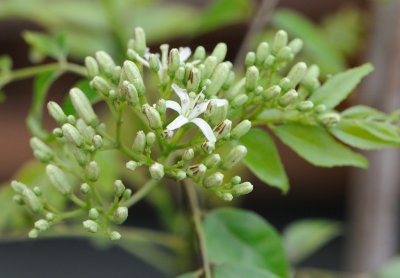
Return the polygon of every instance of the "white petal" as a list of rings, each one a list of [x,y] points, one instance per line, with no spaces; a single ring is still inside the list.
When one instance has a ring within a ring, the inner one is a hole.
[[[168,130],[173,130],[177,129],[186,124],[189,122],[187,118],[183,116],[179,115],[176,119],[171,122],[167,127]]]
[[[195,118],[190,121],[197,125],[209,142],[213,143],[216,142],[216,138],[211,128],[208,123],[204,120],[200,118]]]
[[[188,94],[186,90],[181,88],[174,83],[173,82],[172,87],[173,89],[180,99],[181,103],[181,110],[182,108],[181,114],[186,114],[186,113],[189,108],[190,103],[190,99]]]
[[[179,54],[181,62],[185,62],[191,55],[191,53],[192,53],[190,48],[188,47],[180,47],[179,50]]]
[[[195,118],[206,111],[207,107],[209,103],[209,101],[207,100],[201,103],[196,105],[190,114],[189,118],[191,119]]]
[[[215,106],[219,107],[223,106],[228,105],[228,101],[224,99],[215,99],[211,100],[217,105]]]
[[[169,100],[167,100],[166,103],[166,108],[172,109],[173,110],[179,113],[180,115],[181,113],[181,107],[177,102]]]
[[[146,48],[144,55],[144,57],[146,60],[150,60],[149,59],[151,53],[149,48]]]

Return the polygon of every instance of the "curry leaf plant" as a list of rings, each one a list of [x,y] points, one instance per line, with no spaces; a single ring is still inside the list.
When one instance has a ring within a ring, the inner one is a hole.
[[[69,92],[70,102],[76,113],[68,113],[66,108],[53,101],[48,102],[47,110],[58,126],[49,133],[41,127],[40,103],[45,99],[39,95],[39,108],[31,113],[30,128],[34,135],[30,141],[34,156],[45,165],[48,181],[69,204],[60,209],[52,204],[53,199],[44,194],[39,185],[29,185],[13,180],[14,200],[29,211],[36,220],[28,236],[35,238],[70,220],[81,221],[82,229],[90,233],[106,235],[112,240],[122,239],[117,225],[125,223],[130,208],[155,189],[169,183],[175,186],[183,186],[190,202],[203,265],[196,273],[208,277],[229,277],[230,265],[235,268],[246,263],[240,271],[258,273],[259,277],[288,277],[289,273],[282,245],[276,232],[259,217],[235,210],[224,210],[210,214],[204,228],[201,211],[198,204],[196,188],[202,188],[227,202],[252,192],[254,188],[253,184],[237,174],[236,167],[242,162],[263,182],[287,192],[289,183],[272,134],[310,163],[322,167],[345,166],[367,167],[367,159],[352,150],[349,146],[364,149],[376,149],[400,146],[398,113],[388,115],[364,106],[353,106],[341,112],[334,109],[347,98],[364,76],[372,71],[372,65],[366,64],[343,72],[324,80],[319,75],[319,67],[295,60],[304,43],[299,39],[289,40],[286,31],[278,31],[271,42],[263,42],[246,56],[244,75],[225,59],[228,45],[220,42],[209,55],[202,45],[193,50],[187,47],[171,48],[166,44],[160,45],[160,51],[151,52],[146,44],[145,32],[136,27],[133,38],[128,42],[126,58],[119,66],[104,50],[85,58],[85,67],[67,62],[63,54],[60,62],[17,71],[7,70],[1,79],[5,83],[40,72],[45,73],[38,82],[38,92],[45,91],[54,78],[48,71],[55,70],[59,73],[71,70],[87,79],[87,86],[74,87]],[[124,158],[123,166],[131,177],[145,172],[145,179],[137,191],[133,192],[121,178],[104,185],[99,178],[106,169],[99,164],[101,153],[112,150],[119,152]],[[104,122],[92,105],[100,101],[106,105],[115,122]],[[124,123],[140,122],[136,131],[123,138]],[[232,242],[232,253],[227,257],[217,245],[224,240],[229,245],[228,235]],[[248,224],[249,234],[244,234],[245,226],[238,225],[242,221]],[[157,89],[157,93],[150,92],[149,87]],[[240,257],[240,263],[234,263]]]

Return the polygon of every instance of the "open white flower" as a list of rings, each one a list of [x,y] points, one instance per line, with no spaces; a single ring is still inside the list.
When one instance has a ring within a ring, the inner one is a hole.
[[[172,88],[180,99],[181,103],[182,104],[178,104],[177,102],[169,100],[166,101],[166,107],[175,111],[179,113],[179,116],[170,123],[167,127],[167,129],[172,131],[177,129],[181,127],[186,124],[191,123],[195,124],[202,132],[209,142],[215,143],[216,138],[210,125],[204,120],[198,117],[200,115],[206,111],[207,107],[211,100],[204,99],[204,95],[200,92],[195,98],[191,98],[186,90],[179,87],[175,84],[172,84]],[[227,105],[227,101],[223,99],[215,99],[216,106],[220,106]]]

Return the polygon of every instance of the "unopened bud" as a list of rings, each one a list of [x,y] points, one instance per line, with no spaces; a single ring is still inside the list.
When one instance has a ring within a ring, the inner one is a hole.
[[[221,192],[217,192],[217,196],[223,200],[229,202],[233,200],[233,195],[231,193]]]
[[[215,144],[216,143],[212,142],[206,141],[208,142],[203,143],[201,146],[202,149],[205,153],[210,154],[215,150]]]
[[[145,33],[143,29],[139,27],[136,27],[134,31],[134,47],[135,51],[137,51],[139,55],[143,56],[145,54],[146,48],[146,38]]]
[[[162,128],[162,123],[160,115],[158,111],[154,108],[147,104],[145,104],[142,109],[148,120],[150,128],[157,130]]]
[[[291,86],[291,82],[289,78],[285,77],[283,78],[279,81],[279,85],[282,89],[285,92],[291,89],[294,89]]]
[[[35,195],[40,196],[42,195],[42,191],[41,191],[40,187],[36,186],[32,189],[35,194]]]
[[[206,171],[207,171],[207,167],[203,164],[195,164],[197,165],[192,165],[188,167],[186,172],[189,177],[199,177],[203,176]]]
[[[86,183],[84,183],[80,186],[80,190],[84,195],[85,193],[85,195],[89,193],[91,189],[90,190],[90,186]]]
[[[232,185],[235,185],[241,183],[241,177],[239,176],[235,176],[233,177],[232,177],[231,181],[230,181]]]
[[[341,115],[335,112],[327,112],[329,113],[325,113],[320,116],[319,115],[319,120],[325,125],[329,127],[333,126],[340,122],[341,117],[339,116]]]
[[[56,166],[49,164],[46,168],[46,173],[51,183],[61,194],[66,195],[70,195],[72,192],[72,188],[66,176],[62,170]]]
[[[124,99],[130,104],[134,106],[138,104],[139,103],[139,99],[137,91],[134,85],[128,81],[126,80],[122,82],[121,91],[123,95],[123,99]]]
[[[287,47],[284,47],[278,52],[277,57],[280,61],[281,60],[285,61],[293,59],[294,54],[292,52],[291,48],[290,48],[286,46]]]
[[[247,153],[247,149],[246,147],[242,145],[237,145],[239,146],[236,146],[230,151],[225,159],[223,159],[223,164],[222,162],[221,168],[225,170],[229,170],[230,169],[243,159],[246,155]]]
[[[64,112],[62,108],[55,102],[54,101],[50,101],[47,105],[47,108],[50,115],[59,125],[61,125],[67,122],[67,117]]]
[[[214,128],[213,132],[217,139],[223,138],[227,137],[230,133],[232,127],[232,123],[230,120],[226,119],[220,123]]]
[[[272,46],[272,52],[275,54],[277,54],[281,49],[287,45],[288,39],[288,35],[286,31],[280,30],[279,30],[275,35]]]
[[[193,68],[189,74],[187,85],[187,89],[190,91],[194,91],[194,92],[198,91],[199,86],[201,81],[201,73],[198,68]]]
[[[17,193],[22,194],[23,190],[29,187],[26,186],[26,185],[20,182],[14,180],[14,181],[11,182],[11,186],[13,190]]]
[[[253,91],[256,87],[258,82],[259,76],[259,72],[257,67],[253,66],[252,66],[248,68],[246,74],[246,83],[245,85],[247,90],[249,91]]]
[[[215,167],[221,162],[221,158],[219,154],[213,154],[209,156],[203,161],[203,162],[205,166],[209,169],[211,169]]]
[[[95,56],[102,71],[103,70],[107,76],[112,76],[113,74],[114,69],[116,65],[115,65],[114,61],[109,54],[103,51],[98,51]]]
[[[17,204],[22,205],[24,205],[24,201],[21,195],[14,195],[13,197],[13,201]]]
[[[112,231],[109,235],[110,240],[115,241],[121,239],[121,235],[120,233],[116,231]]]
[[[91,86],[96,90],[105,96],[108,96],[111,89],[111,87],[107,80],[99,76],[95,76],[90,83]]]
[[[25,188],[22,192],[22,197],[25,204],[35,213],[41,213],[43,210],[43,204],[33,191],[28,188]]]
[[[93,220],[97,220],[99,217],[99,213],[97,209],[95,208],[91,208],[89,211],[88,215],[89,219]]]
[[[132,171],[136,170],[140,165],[138,162],[131,160],[132,161],[128,161],[125,166],[126,166],[126,168]]]
[[[114,188],[113,188],[115,196],[120,197],[121,197],[124,191],[125,191],[125,187],[122,181],[120,180],[116,180],[114,183]]]
[[[313,109],[314,105],[312,101],[303,101],[299,102],[296,106],[296,108],[300,111],[304,112],[309,111]]]
[[[256,53],[254,52],[248,52],[245,58],[245,66],[248,67],[254,66],[256,62]]]
[[[39,220],[34,223],[34,227],[41,232],[46,231],[49,227],[50,226],[48,221],[44,219],[41,219]]]
[[[211,99],[206,111],[205,112],[205,117],[209,123],[213,126],[219,123],[225,119],[227,114],[228,108],[228,102],[215,99]]]
[[[250,129],[251,127],[251,122],[248,120],[243,120],[233,128],[230,135],[231,135],[231,138],[236,139],[238,139],[245,135]]]
[[[300,52],[303,46],[303,41],[301,39],[297,38],[295,39],[293,39],[288,45],[289,48],[291,48],[293,54],[295,55],[299,52]]]
[[[113,221],[117,224],[122,224],[128,217],[128,208],[126,207],[119,207],[114,211],[113,216]]]
[[[146,144],[148,147],[152,147],[154,144],[156,140],[156,136],[155,133],[151,132],[148,132],[146,135]]]
[[[272,55],[268,55],[267,59],[264,62],[263,67],[268,69],[269,68],[270,68],[274,65],[276,61],[276,57]]]
[[[91,220],[86,220],[82,222],[84,229],[91,233],[97,233],[97,232],[99,228],[98,224],[95,221]]]
[[[290,90],[282,96],[280,97],[278,101],[280,106],[285,107],[291,104],[298,98],[298,94],[296,90],[292,89]]]
[[[238,108],[245,104],[247,102],[248,98],[249,97],[245,94],[239,94],[241,95],[237,95],[232,101],[231,104],[233,108]]]
[[[178,49],[174,48],[170,51],[169,55],[168,64],[168,71],[171,76],[173,76],[178,69],[180,65],[180,54]]]
[[[180,181],[186,178],[187,176],[186,172],[182,170],[179,170],[175,172],[174,175],[176,180],[179,181]]]
[[[54,213],[48,212],[45,217],[47,221],[51,222],[55,219],[55,215],[53,214]]]
[[[100,168],[97,162],[95,161],[91,161],[86,167],[86,175],[89,180],[93,182],[97,181],[99,177],[100,169]]]
[[[221,173],[220,172],[216,172],[205,178],[203,182],[204,187],[208,188],[212,188],[220,186],[222,184],[224,177],[225,176]]]
[[[230,72],[222,87],[223,90],[227,90],[234,84],[235,80],[235,75],[234,71],[230,71]]]
[[[54,136],[58,138],[64,137],[63,136],[63,134],[62,129],[57,127],[58,128],[54,128],[52,133],[53,133]]]
[[[190,149],[186,149],[183,154],[182,157],[183,160],[188,161],[192,159],[193,159],[194,155],[194,149],[192,148],[188,148]]]
[[[152,178],[153,179],[157,180],[161,180],[164,176],[164,166],[162,164],[155,162],[157,163],[155,163],[149,167],[150,174]]]
[[[93,144],[96,149],[100,149],[102,148],[104,143],[102,137],[99,135],[97,134],[93,136],[92,141]]]
[[[123,67],[123,78],[125,79],[134,85],[139,95],[143,95],[145,90],[144,82],[139,69],[138,68],[134,62],[128,60],[124,62]]]
[[[325,105],[324,104],[320,104],[315,107],[315,111],[320,114],[321,113],[325,112],[327,109]]]
[[[275,98],[280,94],[282,90],[280,86],[276,85],[274,85],[268,88],[268,89],[264,91],[263,96],[265,100],[269,101]]]
[[[38,237],[39,235],[39,231],[37,229],[33,229],[28,233],[28,237],[32,239],[34,239]]]
[[[183,82],[185,77],[185,69],[182,65],[181,67],[179,67],[175,74],[175,80],[180,81],[178,82]]]
[[[247,194],[253,191],[253,185],[249,182],[245,182],[240,184],[235,185],[232,189],[232,192],[233,194],[238,196]]]
[[[204,47],[202,46],[198,46],[195,51],[193,55],[193,59],[195,60],[202,61],[205,59],[206,55],[206,51]]]
[[[226,44],[221,42],[216,45],[212,53],[211,52],[211,56],[213,56],[217,58],[217,63],[219,63],[223,62],[226,56],[227,52],[227,46]]]
[[[79,147],[82,146],[83,142],[83,139],[81,135],[77,129],[72,125],[68,123],[62,126],[62,130],[65,138],[71,143]]]
[[[33,150],[36,151],[40,152],[45,157],[46,157],[45,161],[49,161],[54,157],[54,153],[52,149],[46,145],[43,141],[36,137],[34,137],[30,139],[30,145]]]
[[[256,61],[257,65],[263,65],[264,62],[270,53],[270,47],[268,43],[266,42],[261,42],[257,48],[256,55]]]
[[[217,58],[213,56],[209,56],[205,59],[204,64],[205,65],[204,72],[204,76],[202,76],[202,79],[206,79],[210,77],[214,71],[215,67],[216,68],[218,61],[217,63]]]
[[[206,89],[204,93],[207,96],[211,96],[216,95],[221,88],[225,82],[229,74],[230,70],[228,65],[226,62],[218,65],[215,70],[211,78],[211,83]]]
[[[134,142],[132,148],[134,152],[139,154],[143,153],[146,145],[146,136],[144,132],[145,131],[139,130],[141,131],[138,131],[134,140]]]
[[[296,64],[295,64],[290,71],[287,76],[289,78],[290,82],[290,86],[291,88],[295,88],[300,82],[303,78],[305,75],[307,71],[307,66],[304,62],[300,62]]]
[[[130,198],[132,194],[132,190],[128,188],[128,189],[125,190],[123,194],[122,199],[126,200]]]
[[[85,94],[79,89],[77,88],[72,88],[69,93],[72,103],[79,116],[84,120],[86,124],[93,126],[96,126],[99,122],[98,118],[93,109],[89,100]]]
[[[155,54],[150,54],[149,59],[149,67],[154,73],[158,73],[158,72],[160,69],[160,63],[159,56]]]
[[[97,61],[92,57],[89,56],[85,58],[85,66],[87,70],[88,76],[91,78],[99,74],[99,67]]]

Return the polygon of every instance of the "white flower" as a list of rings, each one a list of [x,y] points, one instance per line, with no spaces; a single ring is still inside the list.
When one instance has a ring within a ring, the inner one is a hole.
[[[166,107],[171,109],[179,113],[179,116],[170,123],[167,127],[167,129],[172,131],[177,129],[181,127],[186,124],[191,123],[195,124],[202,132],[209,142],[215,143],[216,138],[210,125],[204,120],[198,117],[200,115],[206,111],[207,107],[211,100],[204,99],[204,95],[200,92],[195,98],[191,98],[185,89],[180,88],[176,84],[172,84],[172,88],[180,99],[181,103],[182,104],[178,104],[177,102],[169,100],[166,101]],[[214,99],[215,103],[219,106],[227,105],[227,101],[223,99]]]

